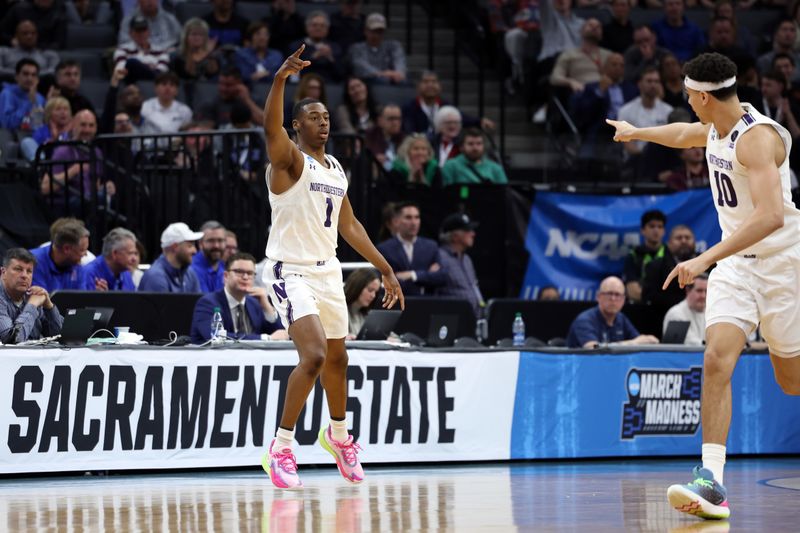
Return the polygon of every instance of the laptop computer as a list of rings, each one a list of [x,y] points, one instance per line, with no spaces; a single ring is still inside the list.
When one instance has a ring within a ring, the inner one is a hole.
[[[95,307],[86,309],[93,311],[93,317],[94,331],[102,329],[109,329],[109,325],[114,312],[114,308],[108,307]]]
[[[94,323],[95,309],[68,309],[63,318],[63,323],[61,332],[60,343],[65,345],[74,346],[85,345],[87,340],[94,331]]]
[[[459,323],[459,316],[456,314],[432,314],[430,317],[428,334],[426,340],[426,345],[434,347],[449,347],[453,345],[457,335]]]
[[[662,344],[683,344],[686,338],[690,325],[690,321],[670,321],[668,324],[662,339]]]
[[[357,335],[356,340],[367,340],[384,341],[394,329],[403,311],[397,310],[373,309],[367,314],[364,322]]]

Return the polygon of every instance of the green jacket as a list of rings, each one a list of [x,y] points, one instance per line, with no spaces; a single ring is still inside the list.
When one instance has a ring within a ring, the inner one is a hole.
[[[443,186],[455,184],[477,184],[481,183],[508,184],[508,179],[501,165],[485,157],[481,159],[478,163],[471,163],[463,153],[446,162],[442,170],[443,178]]]
[[[425,184],[429,186],[432,185],[438,169],[438,161],[434,158],[427,162],[424,169],[424,176]],[[409,181],[410,170],[407,164],[401,158],[397,158],[393,161],[392,170],[401,174],[405,177],[406,181]]]

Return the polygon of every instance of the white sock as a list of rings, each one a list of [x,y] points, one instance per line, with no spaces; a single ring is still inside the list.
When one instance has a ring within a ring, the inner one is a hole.
[[[273,448],[274,451],[281,450],[287,448],[291,449],[293,444],[295,429],[289,430],[279,427],[276,433],[276,439],[275,444]]]
[[[339,442],[343,442],[347,440],[348,436],[347,423],[346,419],[339,421],[331,419],[330,421],[331,433],[333,439]]]
[[[726,447],[718,444],[704,443],[702,446],[702,458],[703,468],[709,469],[713,474],[715,479],[719,484],[723,484],[723,472],[726,459]]]

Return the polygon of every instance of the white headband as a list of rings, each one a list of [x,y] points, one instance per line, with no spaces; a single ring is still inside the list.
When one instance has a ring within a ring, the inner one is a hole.
[[[684,82],[685,87],[691,89],[702,92],[709,92],[733,86],[736,82],[736,78],[735,76],[721,82],[703,82],[694,80],[686,76]]]

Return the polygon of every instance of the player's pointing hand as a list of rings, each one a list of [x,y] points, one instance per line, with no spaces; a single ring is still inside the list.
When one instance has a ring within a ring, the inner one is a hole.
[[[617,142],[626,142],[634,140],[634,135],[636,128],[626,121],[619,121],[608,119],[605,122],[616,129],[613,140]]]
[[[692,284],[696,276],[707,271],[710,266],[702,255],[677,264],[667,277],[661,289],[665,291],[673,279],[677,279],[680,289]]]
[[[285,79],[292,75],[298,74],[303,69],[311,65],[311,62],[306,60],[302,60],[301,56],[305,49],[305,44],[302,44],[294,53],[288,56],[280,68],[276,73],[275,76]]]

